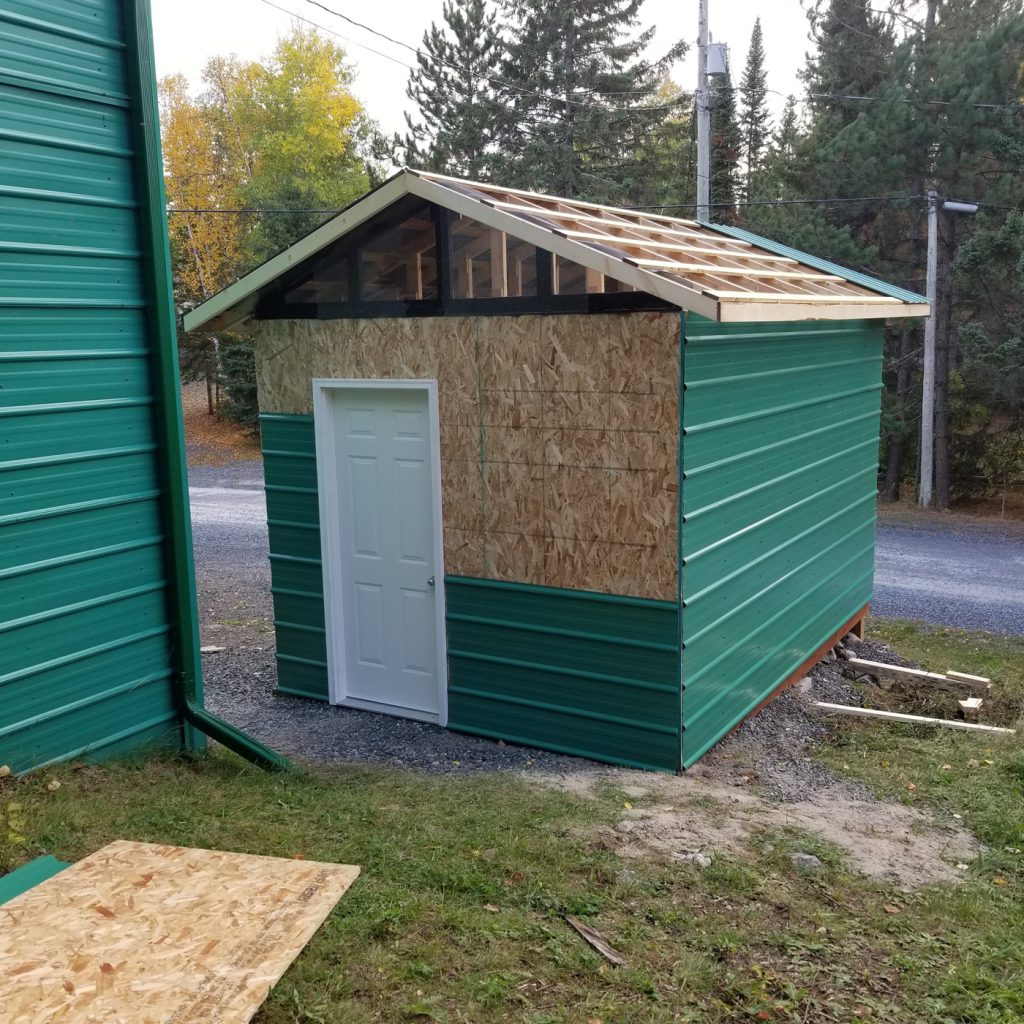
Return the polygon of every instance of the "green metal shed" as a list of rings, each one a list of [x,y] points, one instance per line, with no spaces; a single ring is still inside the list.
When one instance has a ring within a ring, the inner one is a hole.
[[[928,314],[925,299],[734,229],[404,170],[330,221],[186,316],[185,329],[247,328],[255,333],[280,691],[621,764],[669,771],[688,766],[862,620],[871,597],[883,320]]]
[[[277,757],[202,710],[202,694],[156,99],[148,5],[140,0],[0,0],[0,764],[19,772],[73,756],[103,756],[151,744],[200,746],[205,733],[268,765]]]

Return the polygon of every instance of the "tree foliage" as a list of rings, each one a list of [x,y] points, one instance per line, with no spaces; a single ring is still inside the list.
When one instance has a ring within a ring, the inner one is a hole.
[[[740,165],[743,152],[742,130],[737,116],[736,93],[729,74],[711,76],[709,92],[711,109],[710,140],[711,157],[710,184],[711,218],[716,221],[727,222],[736,220],[737,213],[735,205],[742,192],[741,169]]]
[[[250,267],[281,250],[327,218],[321,211],[341,208],[366,191],[369,181],[365,159],[373,127],[351,89],[353,75],[341,48],[319,34],[298,27],[282,38],[269,58],[249,63],[222,57],[211,58],[203,72],[204,91],[193,96],[183,76],[169,76],[160,82],[162,140],[176,302],[180,313],[209,297]],[[212,396],[223,375],[227,355],[222,342],[229,346],[239,339],[202,332],[182,338],[183,371],[187,376],[206,379]],[[286,214],[257,212],[240,217],[236,210],[295,211]],[[235,397],[228,397],[238,416],[246,417]],[[231,396],[245,392],[234,386]]]
[[[622,201],[643,188],[641,177],[651,158],[651,149],[665,142],[665,133],[679,126],[669,118],[683,98],[658,95],[670,66],[687,48],[681,41],[656,60],[644,55],[653,38],[653,28],[638,30],[642,0],[503,0],[508,45],[498,92],[503,114],[497,121],[496,147],[500,157],[494,172],[509,184],[599,201]]]
[[[497,111],[496,80],[501,60],[501,41],[497,25],[497,12],[483,0],[444,0],[442,25],[432,24],[425,34],[405,92],[416,108],[415,114],[406,111],[407,135],[397,143],[407,165],[478,180],[487,174],[494,157],[494,127]]]
[[[745,180],[743,193],[746,198],[750,198],[753,192],[753,183],[760,169],[771,130],[771,118],[767,102],[767,76],[761,19],[756,17],[744,70],[740,83],[740,122]]]

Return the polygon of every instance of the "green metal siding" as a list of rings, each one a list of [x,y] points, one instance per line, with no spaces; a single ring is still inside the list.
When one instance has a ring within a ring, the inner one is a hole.
[[[687,314],[684,329],[682,596],[683,762],[688,767],[762,701],[871,598],[883,327],[868,321],[725,325]]]
[[[528,585],[455,577],[446,578],[450,728],[628,766],[676,771],[679,766],[679,662],[677,605],[671,603]]]
[[[328,701],[328,684],[314,431],[311,415],[264,414],[260,417],[264,466],[277,653],[278,691]]]
[[[152,364],[156,342],[146,288],[140,168],[154,156],[137,143],[130,63],[138,59],[126,4],[115,0],[0,0],[0,576],[0,762],[18,771],[72,756],[120,751],[157,739],[181,743],[180,712],[172,683],[175,663],[167,591],[167,564]]]

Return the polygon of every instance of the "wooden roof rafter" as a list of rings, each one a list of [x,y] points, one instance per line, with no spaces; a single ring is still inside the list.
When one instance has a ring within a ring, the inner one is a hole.
[[[922,297],[739,230],[666,215],[545,195],[405,169],[277,256],[186,315],[184,329],[228,329],[252,317],[260,292],[287,271],[345,236],[405,197],[413,196],[477,221],[524,244],[535,246],[605,277],[684,309],[724,322],[905,317],[927,315],[930,307]]]

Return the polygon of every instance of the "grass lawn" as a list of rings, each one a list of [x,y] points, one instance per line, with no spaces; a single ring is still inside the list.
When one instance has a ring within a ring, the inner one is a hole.
[[[267,776],[222,753],[191,762],[172,758],[47,770],[29,779],[0,781],[0,872],[45,852],[76,860],[116,837],[361,864],[364,873],[280,983],[256,1019],[263,1024],[350,1024],[411,1021],[635,1024],[639,1022],[796,1021],[1020,1022],[1024,1017],[1024,856],[1024,772],[1024,743],[843,720],[821,757],[841,773],[863,778],[881,794],[960,817],[990,847],[957,885],[902,892],[849,872],[838,851],[788,831],[781,811],[778,830],[757,837],[742,856],[716,857],[711,867],[621,860],[596,840],[597,829],[618,821],[631,798],[607,784],[591,797],[576,796],[508,777],[423,777],[375,767]],[[1001,681],[1000,716],[1019,715],[1024,697],[1024,644],[987,637],[874,623],[874,631],[907,655],[993,676]],[[629,958],[626,968],[608,965],[563,922],[565,912],[584,918]],[[796,849],[818,853],[826,867],[803,874],[789,860]]]

